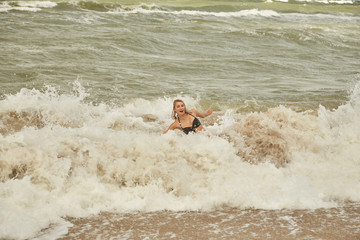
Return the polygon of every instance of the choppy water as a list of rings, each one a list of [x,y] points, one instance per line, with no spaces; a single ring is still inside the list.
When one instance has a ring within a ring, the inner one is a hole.
[[[360,201],[360,82],[360,6],[358,1],[323,1],[86,1],[0,1],[0,192],[0,238],[21,239],[34,237],[41,229],[60,222],[64,216],[84,216],[101,211],[205,210],[224,207],[277,209],[286,208],[314,208],[338,206],[347,201]],[[176,98],[184,99],[188,107],[200,110],[214,109],[214,115],[201,120],[207,131],[200,134],[186,136],[177,130],[161,135],[171,122],[172,101]]]

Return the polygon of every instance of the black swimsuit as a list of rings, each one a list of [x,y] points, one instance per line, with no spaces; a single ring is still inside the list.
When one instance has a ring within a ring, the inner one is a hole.
[[[183,128],[180,122],[180,120],[178,117],[178,121],[179,123],[181,128],[185,134],[187,134],[191,131],[194,132],[196,131],[196,127],[197,129],[201,124],[201,123],[198,118],[197,118],[191,114],[189,113],[187,114],[192,115],[190,116],[194,117],[194,119],[192,123],[192,127],[187,127]]]

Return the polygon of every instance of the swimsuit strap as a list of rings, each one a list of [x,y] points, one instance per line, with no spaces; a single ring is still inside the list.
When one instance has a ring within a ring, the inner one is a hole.
[[[177,119],[178,119],[179,124],[181,128],[182,130],[183,128],[181,124],[179,116]]]
[[[181,124],[179,116],[177,119],[178,119],[179,124],[181,128],[182,130],[183,128]],[[196,118],[196,117],[189,113],[186,113],[194,117],[195,120]]]

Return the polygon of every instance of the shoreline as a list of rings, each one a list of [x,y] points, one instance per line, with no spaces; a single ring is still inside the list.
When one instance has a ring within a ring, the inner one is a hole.
[[[306,210],[291,210],[287,209],[279,210],[245,209],[244,210],[231,208],[207,212],[177,212],[167,211],[127,213],[105,212],[85,218],[65,218],[74,225],[68,229],[68,233],[57,239],[65,240],[76,239],[295,239],[342,239],[353,240],[360,239],[360,203],[351,203],[337,208]]]

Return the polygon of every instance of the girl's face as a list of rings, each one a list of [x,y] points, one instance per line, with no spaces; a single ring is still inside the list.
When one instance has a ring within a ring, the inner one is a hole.
[[[183,115],[184,113],[185,115],[186,109],[185,104],[183,102],[177,101],[179,102],[175,102],[174,107],[174,112],[179,116]]]

